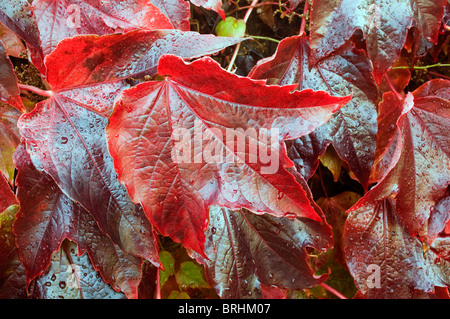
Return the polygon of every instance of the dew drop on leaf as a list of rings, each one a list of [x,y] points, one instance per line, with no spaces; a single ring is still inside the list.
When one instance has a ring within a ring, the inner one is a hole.
[[[284,213],[284,216],[290,218],[295,218],[297,215],[295,213],[291,212],[288,212]]]

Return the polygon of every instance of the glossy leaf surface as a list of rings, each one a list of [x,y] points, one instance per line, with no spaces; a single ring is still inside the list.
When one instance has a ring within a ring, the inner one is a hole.
[[[310,205],[305,192],[285,168],[292,165],[280,145],[284,139],[294,138],[308,133],[329,119],[331,113],[347,102],[348,98],[331,97],[327,93],[308,90],[291,94],[291,87],[271,87],[255,81],[229,74],[211,59],[205,58],[186,65],[178,56],[163,56],[159,63],[158,74],[169,76],[164,81],[143,83],[123,92],[118,99],[108,127],[109,148],[121,181],[126,187],[134,201],[142,204],[151,222],[162,233],[201,253],[203,249],[204,235],[208,218],[207,209],[210,204],[224,205],[231,208],[246,207],[255,212],[266,212],[279,216],[299,216],[320,219]],[[271,160],[265,152],[271,150]]]
[[[313,65],[342,46],[353,34],[358,29],[362,30],[367,42],[368,55],[373,63],[375,80],[379,83],[386,70],[390,68],[397,59],[406,40],[408,30],[415,24],[427,39],[436,43],[441,21],[444,14],[445,0],[428,0],[371,2],[360,0],[313,0],[311,15],[311,39],[312,55],[311,60]]]
[[[105,280],[124,292],[130,297],[136,297],[140,276],[141,260],[123,252],[115,245],[108,236],[101,231],[90,213],[61,192],[52,178],[45,173],[37,171],[31,162],[30,157],[22,144],[17,150],[15,156],[16,165],[19,171],[17,182],[20,207],[14,226],[14,231],[20,257],[27,271],[27,282],[30,283],[33,279],[42,274],[47,270],[53,254],[59,250],[64,239],[68,238],[78,243],[80,250],[80,254],[87,250],[88,254],[92,260],[95,268],[99,270]],[[129,270],[125,278],[120,271],[123,266]]]
[[[221,298],[241,299],[262,297],[262,285],[297,290],[312,287],[327,279],[327,274],[316,276],[308,263],[307,247],[319,250],[326,250],[331,246],[333,241],[330,227],[324,223],[302,218],[275,217],[269,214],[257,215],[247,211],[234,211],[220,207],[212,206],[210,210],[210,223],[206,232],[205,258],[200,258],[201,262],[205,264],[207,276]]]
[[[274,56],[260,61],[250,73],[250,77],[256,79],[267,79],[268,83],[280,85],[295,84],[299,90],[305,89],[324,90],[333,95],[343,96],[352,94],[352,99],[349,103],[334,114],[330,121],[309,135],[288,143],[289,154],[291,159],[296,162],[298,170],[308,179],[314,172],[318,164],[318,157],[324,154],[327,146],[331,142],[340,157],[348,163],[351,169],[363,186],[367,188],[370,170],[374,157],[377,126],[376,119],[376,102],[377,98],[375,82],[370,75],[372,69],[371,64],[364,52],[355,48],[351,42],[347,42],[343,47],[314,66],[309,65],[310,50],[307,38],[296,36],[282,40]]]
[[[38,0],[33,2],[33,8],[40,34],[42,48],[44,55],[50,54],[61,40],[79,35],[88,34],[103,35],[112,34],[118,32],[125,32],[137,29],[171,29],[173,27],[168,18],[154,5],[146,0],[127,0],[118,2],[95,0],[80,1],[80,0]]]
[[[235,43],[236,39],[222,39],[211,36],[202,36],[196,33],[166,30],[168,31],[136,31],[123,35],[99,36],[79,36],[73,39],[63,41],[53,53],[45,59],[48,70],[48,81],[54,93],[52,97],[38,104],[33,111],[22,116],[19,123],[20,130],[27,143],[27,149],[36,168],[50,174],[64,193],[93,214],[101,229],[107,233],[117,245],[126,251],[158,263],[152,241],[152,229],[140,206],[132,203],[125,188],[118,181],[105,139],[105,128],[112,110],[114,97],[128,85],[121,80],[138,73],[153,73],[160,54],[177,49],[174,45],[180,43],[179,50],[187,56],[203,54],[222,48],[230,43]],[[204,45],[188,46],[194,39],[202,39]],[[119,59],[112,59],[109,54],[113,54]],[[140,56],[148,48],[147,55]]]

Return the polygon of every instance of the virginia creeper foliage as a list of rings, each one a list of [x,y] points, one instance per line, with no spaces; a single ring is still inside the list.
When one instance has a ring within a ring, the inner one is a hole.
[[[2,0],[0,10],[0,66],[0,299],[101,298],[304,298],[449,298],[450,280],[450,137],[449,6],[445,0],[388,0],[379,3],[345,0],[279,0],[279,5],[252,2],[241,9],[242,2],[209,0],[124,0],[119,2],[94,0]],[[234,37],[215,36],[216,25],[227,17],[238,20],[246,35]]]

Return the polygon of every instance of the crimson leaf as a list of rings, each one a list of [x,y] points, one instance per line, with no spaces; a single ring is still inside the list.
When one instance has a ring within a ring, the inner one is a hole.
[[[318,164],[318,157],[324,153],[327,145],[331,142],[341,158],[347,162],[355,175],[363,186],[367,188],[370,170],[374,157],[377,126],[376,119],[377,114],[375,105],[377,98],[375,82],[370,75],[372,70],[370,62],[362,50],[356,49],[350,41],[334,53],[312,67],[309,63],[310,50],[307,38],[298,36],[294,36],[281,41],[274,56],[260,61],[250,73],[250,77],[256,79],[267,79],[268,83],[281,85],[292,84],[298,85],[298,89],[328,90],[331,94],[344,95],[353,94],[352,99],[349,103],[334,114],[330,121],[311,134],[288,144],[290,158],[296,163],[299,171],[307,179],[312,176]]]
[[[86,250],[94,265],[100,272],[105,280],[122,291],[129,297],[137,297],[137,287],[139,283],[141,274],[140,269],[142,260],[123,252],[99,229],[91,214],[80,205],[74,202],[60,191],[53,179],[45,173],[39,171],[34,167],[24,146],[20,145],[15,154],[15,160],[19,173],[16,181],[18,188],[17,194],[20,205],[20,209],[16,217],[14,228],[19,255],[26,269],[28,283],[47,269],[53,253],[58,251],[64,239],[68,238],[78,243],[80,255]],[[126,277],[119,269],[128,268]]]
[[[380,182],[350,209],[344,232],[344,241],[347,263],[360,289],[370,297],[412,297],[415,288],[429,293],[437,286],[445,286],[449,284],[448,263],[448,237],[438,238],[439,232],[443,230],[448,220],[448,186],[450,182],[450,160],[448,143],[450,108],[450,82],[445,80],[431,80],[400,101],[392,92],[385,93],[381,106],[379,124],[394,129],[380,131],[378,139],[387,141],[380,144],[381,149],[388,151],[379,152],[389,159],[381,162],[394,162],[383,170]],[[368,270],[378,270],[379,281],[375,287],[371,280],[375,278]],[[365,271],[370,264],[374,266]]]
[[[225,19],[225,13],[223,9],[221,8],[222,6],[222,0],[190,0],[191,3],[197,6],[201,6],[205,8],[205,9],[209,9],[214,11],[218,13],[221,17],[223,19]]]
[[[32,11],[32,5],[26,0],[3,0],[0,4],[0,20],[3,24],[14,32],[28,44],[28,48],[35,58],[34,61],[36,66],[40,71],[44,71],[43,64],[44,57],[41,46],[39,31],[34,13]]]
[[[356,30],[361,29],[366,39],[368,54],[374,66],[374,73],[375,78],[378,84],[386,70],[390,68],[399,56],[407,36],[407,30],[415,24],[427,39],[436,43],[442,17],[447,0],[429,0],[399,1],[369,2],[361,0],[313,0],[311,14],[311,41],[312,53],[311,60],[313,65],[339,48],[350,38]]]
[[[126,0],[118,2],[114,2],[97,0],[56,0],[38,0],[33,2],[33,9],[39,30],[44,55],[50,54],[61,40],[79,35],[86,34],[106,35],[118,32],[125,32],[137,29],[171,29],[173,26],[165,15],[154,5],[146,0]]]
[[[18,87],[18,81],[14,71],[13,65],[7,56],[6,49],[0,41],[0,100],[9,104],[15,107],[22,112],[26,111],[20,97],[20,91]]]
[[[174,51],[188,57],[214,52],[242,40],[199,35],[193,32],[183,32],[175,30],[135,31],[123,35],[95,36],[79,36],[61,41],[56,50],[46,58],[46,66],[49,70],[47,79],[53,91],[53,96],[47,100],[39,103],[33,111],[22,116],[18,124],[22,135],[26,141],[27,149],[36,168],[51,175],[66,195],[78,202],[94,216],[100,227],[104,231],[125,251],[150,260],[156,263],[154,249],[151,243],[152,229],[140,206],[132,203],[125,189],[118,181],[108,149],[105,136],[105,128],[112,110],[114,97],[127,85],[122,79],[139,74],[153,74],[159,57],[162,53]],[[192,41],[198,41],[196,46],[192,46]]]
[[[380,103],[380,114],[389,126],[396,126],[396,131],[380,131],[378,140],[386,139],[389,143],[380,145],[386,149],[391,150],[383,153],[394,163],[387,166],[389,173],[372,189],[367,193],[355,208],[364,206],[369,202],[390,196],[395,196],[397,215],[411,235],[427,235],[426,223],[435,207],[436,201],[444,196],[450,180],[450,153],[447,141],[449,133],[450,101],[450,82],[446,80],[431,80],[406,97],[402,103]],[[385,101],[395,101],[394,97],[386,98],[394,93],[389,92],[384,94]],[[383,109],[398,109],[390,112],[391,116],[383,115],[390,113]]]
[[[18,299],[26,297],[26,278],[25,269],[19,258],[17,248],[15,244],[15,239],[13,231],[13,224],[15,220],[15,215],[19,209],[19,205],[12,205],[0,214],[0,299]]]
[[[101,276],[86,254],[80,254],[79,248],[75,243],[68,241],[64,241],[58,251],[53,254],[48,271],[43,275],[37,278],[30,286],[30,298],[37,299],[124,299],[125,297],[123,293],[116,291],[103,281]],[[135,269],[130,269],[130,275],[134,275]]]
[[[324,223],[304,218],[297,218],[275,217],[269,214],[259,215],[244,210],[240,211],[233,211],[222,207],[210,206],[210,221],[206,234],[205,254],[207,258],[199,257],[199,261],[205,264],[208,279],[222,298],[262,298],[262,285],[298,290],[312,287],[324,281],[329,275],[315,276],[307,261],[308,257],[306,251],[306,247],[322,250],[328,249],[333,243],[331,227]]]
[[[232,75],[224,70],[210,58],[204,58],[187,65],[178,57],[167,55],[160,59],[157,73],[167,76],[165,81],[143,83],[123,92],[117,100],[108,128],[109,149],[113,158],[120,179],[135,202],[141,203],[152,224],[163,234],[202,254],[209,205],[216,204],[238,209],[244,207],[256,212],[267,212],[278,216],[289,215],[319,219],[309,202],[304,191],[285,168],[292,165],[280,144],[283,140],[309,133],[328,119],[334,111],[347,102],[348,98],[331,97],[327,93],[308,90],[291,94],[292,86],[281,87],[267,86],[260,82]],[[270,149],[271,159],[262,158],[260,154],[267,154]],[[251,145],[259,148],[259,157]],[[270,128],[278,131],[269,132]]]
[[[159,8],[162,13],[168,18],[174,29],[178,29],[184,31],[190,31],[190,24],[189,20],[190,16],[190,2],[183,0],[152,0],[152,4]]]
[[[367,298],[415,298],[417,289],[431,294],[436,286],[445,287],[450,284],[450,259],[441,258],[448,254],[450,243],[449,238],[441,238],[435,241],[429,250],[424,252],[423,244],[416,238],[410,235],[397,216],[395,201],[392,197],[387,197],[378,201],[371,202],[364,206],[359,205],[357,209],[352,209],[347,219],[344,231],[344,248],[348,266],[358,288],[364,293]],[[445,253],[438,251],[442,249]]]

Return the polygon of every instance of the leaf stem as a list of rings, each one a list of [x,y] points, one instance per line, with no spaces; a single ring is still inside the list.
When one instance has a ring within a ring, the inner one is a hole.
[[[228,72],[231,72],[239,51],[240,49],[240,44],[242,43],[238,43],[235,48],[233,55],[230,61],[229,65],[227,69]],[[250,6],[247,10],[243,19],[246,24],[251,14],[251,13],[259,0],[253,0]]]
[[[248,8],[246,13],[243,19],[246,24],[248,20],[250,15],[252,12],[254,8],[257,4],[257,2],[260,0],[253,0],[249,8]]]
[[[248,9],[252,7],[258,7],[270,5],[276,5],[282,7],[280,8],[288,9],[287,6],[281,3],[277,2],[272,2],[268,1],[266,2],[253,5],[239,7],[237,3],[234,3],[237,7],[230,11],[231,12],[226,12],[230,15],[236,12],[237,11]]]
[[[157,272],[157,276],[156,280],[157,282],[156,285],[157,283],[156,290],[156,299],[161,299],[161,286],[160,273],[160,269],[158,266]]]
[[[248,35],[246,36],[250,37],[254,39],[257,39],[266,40],[278,43],[282,42],[281,41],[273,38],[261,36],[256,36]]]
[[[29,91],[45,97],[51,97],[55,94],[51,91],[48,91],[40,89],[36,87],[19,83],[18,85],[19,89]]]
[[[328,285],[324,283],[321,283],[320,286],[322,286],[324,288],[328,291],[332,293],[336,296],[341,299],[349,299],[342,294],[333,288]]]
[[[396,96],[398,99],[398,100],[402,101],[403,99],[403,98],[393,85],[388,76],[386,72],[384,76],[385,78],[387,83],[391,90]]]
[[[436,67],[450,67],[450,64],[437,63],[435,64],[423,66],[400,66],[392,67],[391,70],[400,69],[410,69],[423,70]]]
[[[305,0],[305,4],[303,12],[301,25],[299,35],[301,36],[305,33],[306,25],[306,21],[309,8],[309,0]]]
[[[430,75],[440,77],[444,79],[450,80],[450,77],[436,72],[431,71],[427,73]]]
[[[321,184],[322,189],[326,198],[329,199],[326,189],[325,184],[324,186],[322,175],[320,163],[318,169],[319,172],[319,176]]]

